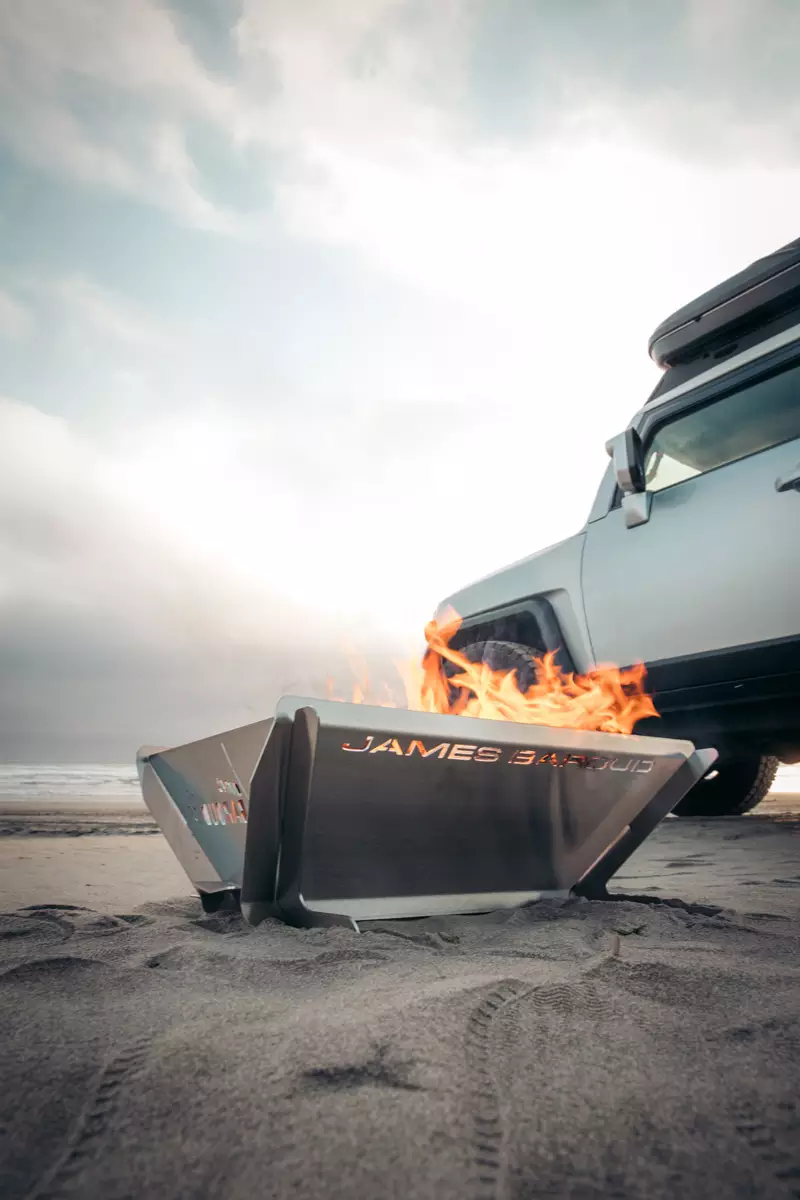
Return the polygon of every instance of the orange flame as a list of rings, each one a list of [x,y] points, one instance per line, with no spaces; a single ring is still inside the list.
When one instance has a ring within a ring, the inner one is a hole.
[[[474,663],[449,645],[460,626],[461,618],[450,610],[441,622],[430,621],[424,630],[428,648],[421,663],[397,664],[405,687],[408,708],[413,710],[629,735],[638,721],[659,715],[644,686],[646,673],[643,663],[621,671],[617,666],[599,666],[584,676],[560,670],[551,651],[540,659],[532,657],[537,680],[523,693],[518,686],[516,670],[496,670],[482,662]],[[387,686],[379,697],[372,697],[365,665],[353,689],[352,702],[396,707]],[[457,672],[446,673],[445,663],[453,664]],[[333,684],[329,680],[328,696],[333,699]]]

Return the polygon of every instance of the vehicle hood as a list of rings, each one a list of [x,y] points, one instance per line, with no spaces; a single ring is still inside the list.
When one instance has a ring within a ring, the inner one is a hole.
[[[582,550],[586,531],[585,527],[581,531],[480,579],[450,595],[437,606],[436,617],[441,616],[449,607],[465,618],[535,595],[572,588],[579,575]]]

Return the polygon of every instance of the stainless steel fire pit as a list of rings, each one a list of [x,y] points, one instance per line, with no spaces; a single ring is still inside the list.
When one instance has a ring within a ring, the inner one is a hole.
[[[142,748],[137,759],[144,800],[209,911],[236,903],[252,925],[273,916],[295,925],[346,924],[355,928],[370,920],[487,911],[553,895],[605,896],[607,880],[709,769],[718,755],[684,741],[590,732],[286,696],[272,718],[172,749]]]

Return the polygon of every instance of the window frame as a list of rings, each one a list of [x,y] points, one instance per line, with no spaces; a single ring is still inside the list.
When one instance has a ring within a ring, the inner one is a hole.
[[[723,376],[678,397],[643,409],[632,422],[641,439],[644,455],[648,452],[653,439],[661,428],[692,412],[722,401],[752,385],[783,373],[800,364],[800,339]],[[759,450],[649,493],[654,496],[667,492],[720,470],[786,443],[786,441]],[[621,506],[622,494],[617,484],[611,507],[612,511]]]

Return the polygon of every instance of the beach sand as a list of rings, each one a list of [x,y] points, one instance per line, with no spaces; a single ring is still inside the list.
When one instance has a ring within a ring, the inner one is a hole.
[[[270,921],[253,931],[234,915],[206,917],[169,849],[139,807],[53,806],[21,814],[19,804],[0,806],[0,999],[3,1036],[0,1100],[0,1192],[6,1200],[65,1197],[289,1198],[523,1200],[535,1198],[800,1197],[800,840],[800,796],[776,795],[747,818],[665,822],[613,880],[614,889],[661,902],[543,902],[505,914],[380,924],[359,935],[343,930],[298,931]]]

